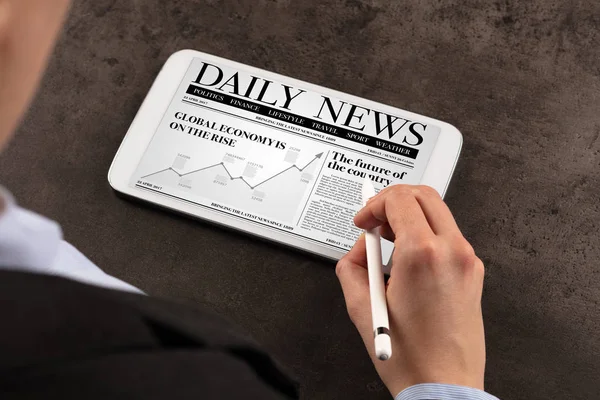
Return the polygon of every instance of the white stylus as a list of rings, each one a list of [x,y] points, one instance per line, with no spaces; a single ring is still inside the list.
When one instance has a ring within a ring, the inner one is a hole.
[[[372,319],[374,334],[375,353],[377,358],[381,360],[386,360],[390,358],[392,354],[391,340],[389,329],[389,321],[385,291],[384,276],[382,262],[381,239],[379,226],[365,232],[366,248]],[[362,189],[362,193],[363,207],[369,199],[375,195],[375,189],[369,178],[365,178]]]

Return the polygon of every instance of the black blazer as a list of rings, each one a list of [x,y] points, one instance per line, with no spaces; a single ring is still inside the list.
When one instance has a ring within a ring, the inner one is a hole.
[[[286,375],[270,356],[228,322],[212,313],[149,297],[95,287],[61,278],[32,274],[0,271],[0,399],[160,399],[298,399],[297,384]]]

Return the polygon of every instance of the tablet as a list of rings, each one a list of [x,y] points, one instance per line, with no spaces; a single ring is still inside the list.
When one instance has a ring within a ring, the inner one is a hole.
[[[353,224],[353,216],[361,208],[361,184],[367,176],[378,190],[394,184],[425,184],[434,188],[443,196],[452,176],[462,145],[462,135],[450,124],[435,119],[193,50],[182,50],[172,55],[162,68],[127,132],[110,167],[108,179],[113,189],[121,193],[192,217],[222,225],[332,259],[339,259],[351,248],[361,232]],[[389,254],[392,246],[388,243],[383,246]]]

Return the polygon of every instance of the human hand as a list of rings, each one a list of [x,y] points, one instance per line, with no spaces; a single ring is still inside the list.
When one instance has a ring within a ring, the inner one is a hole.
[[[439,383],[461,385],[483,390],[485,362],[485,343],[481,304],[484,270],[483,263],[476,256],[471,246],[461,234],[450,211],[436,191],[426,186],[393,185],[374,196],[354,218],[357,227],[364,229],[380,227],[382,236],[395,244],[390,277],[386,289],[393,355],[388,361],[381,361],[375,357],[364,234],[353,247],[338,263],[336,271],[342,287],[349,315],[361,336],[378,373],[393,396],[410,386],[421,383]]]

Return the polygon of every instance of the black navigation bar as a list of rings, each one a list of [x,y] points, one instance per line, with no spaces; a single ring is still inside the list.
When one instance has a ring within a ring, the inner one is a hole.
[[[415,160],[420,150],[400,145],[392,142],[366,135],[362,133],[326,123],[316,120],[266,106],[265,105],[231,96],[221,92],[214,91],[195,85],[190,85],[185,93],[193,96],[207,99],[236,108],[248,111],[273,119],[285,122],[289,124],[298,126],[329,135],[341,138],[367,146],[407,157]]]

